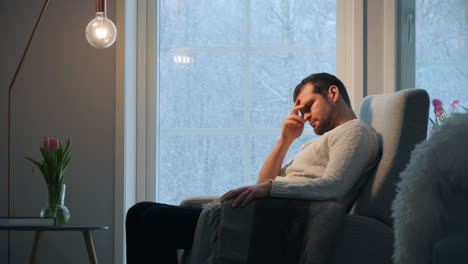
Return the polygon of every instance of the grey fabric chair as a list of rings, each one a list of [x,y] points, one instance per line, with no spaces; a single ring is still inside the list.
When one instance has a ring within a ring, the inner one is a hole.
[[[411,152],[415,145],[426,138],[429,103],[429,98],[426,90],[416,89],[406,89],[395,93],[371,96],[366,97],[361,104],[359,118],[375,129],[380,139],[382,150],[381,160],[358,196],[351,210],[345,218],[344,225],[336,242],[336,247],[330,263],[336,264],[343,263],[392,263],[393,245],[393,234],[391,214],[391,203],[395,196],[395,186],[400,172],[404,170],[406,165],[409,160]],[[205,263],[209,254],[210,245],[206,215],[202,214],[198,222],[192,250],[184,252],[182,263]],[[198,201],[205,202],[211,200],[201,197],[193,199],[188,199],[182,202],[183,205],[194,206],[201,205]],[[217,197],[208,197],[214,199]]]

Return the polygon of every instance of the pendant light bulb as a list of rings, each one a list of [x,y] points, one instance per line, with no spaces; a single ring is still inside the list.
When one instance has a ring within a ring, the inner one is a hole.
[[[117,30],[115,25],[112,21],[107,18],[106,11],[106,0],[96,0],[95,4],[96,10],[96,17],[88,23],[86,30],[86,37],[88,41],[93,47],[98,48],[106,48],[111,46],[115,42],[117,35]]]
[[[115,42],[117,35],[117,31],[116,27],[112,21],[108,19],[105,12],[97,12],[95,18],[88,23],[86,30],[86,37],[88,41],[93,47],[98,48],[106,48],[110,46]]]

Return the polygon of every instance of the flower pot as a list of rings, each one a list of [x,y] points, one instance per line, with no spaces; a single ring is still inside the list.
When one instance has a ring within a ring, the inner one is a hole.
[[[52,217],[56,219],[56,225],[63,225],[68,222],[70,217],[70,213],[68,209],[64,204],[66,185],[64,184],[47,184],[48,196],[48,201],[47,206],[41,210],[40,217]]]

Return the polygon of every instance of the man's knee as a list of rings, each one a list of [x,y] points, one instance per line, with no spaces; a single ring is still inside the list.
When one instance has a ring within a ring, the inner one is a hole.
[[[156,203],[150,202],[139,202],[131,207],[127,212],[126,217],[126,223],[128,224],[135,223],[144,213],[146,209],[154,205]]]

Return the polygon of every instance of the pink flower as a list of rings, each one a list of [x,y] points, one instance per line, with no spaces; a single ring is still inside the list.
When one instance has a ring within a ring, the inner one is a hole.
[[[428,128],[428,133],[431,134],[435,131],[435,127],[431,126],[429,127]]]
[[[53,149],[58,149],[59,145],[59,143],[58,139],[52,138],[50,138],[50,147]]]
[[[452,111],[456,109],[459,105],[459,100],[454,100],[451,105],[451,107]]]
[[[49,148],[50,146],[50,140],[48,136],[45,136],[44,143],[43,144],[44,148]]]
[[[441,100],[437,99],[433,99],[432,102],[432,103],[434,107],[434,108],[438,109],[442,108],[442,104],[443,105]]]
[[[436,117],[439,117],[443,115],[444,113],[444,111],[440,108],[435,107],[434,109],[434,113]]]

